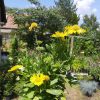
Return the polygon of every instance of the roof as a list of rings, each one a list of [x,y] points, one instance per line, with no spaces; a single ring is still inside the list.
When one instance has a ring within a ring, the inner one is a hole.
[[[4,26],[3,25],[1,29],[17,29],[18,27],[18,25],[14,23],[14,17],[10,15],[8,15],[6,16],[7,20],[7,22]]]

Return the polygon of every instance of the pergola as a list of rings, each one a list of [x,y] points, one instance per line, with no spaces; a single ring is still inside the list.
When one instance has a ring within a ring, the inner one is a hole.
[[[6,22],[6,13],[5,9],[4,0],[0,0],[0,26],[3,26]],[[0,31],[0,66],[1,64],[1,52],[2,40],[2,36]]]

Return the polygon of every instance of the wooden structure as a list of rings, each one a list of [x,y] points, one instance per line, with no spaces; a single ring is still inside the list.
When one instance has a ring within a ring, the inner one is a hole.
[[[13,15],[12,15],[8,13],[6,13],[6,15],[7,23],[1,27],[0,27],[2,35],[2,42],[6,44],[7,46],[9,43],[11,38],[12,32],[13,31],[18,29],[18,25],[16,24],[15,24]]]
[[[6,22],[6,14],[5,9],[4,0],[0,0],[0,26],[3,26]],[[1,64],[1,52],[2,40],[2,35],[0,31],[0,66]]]
[[[4,0],[0,0],[0,24],[5,24],[6,22],[6,14],[5,9]]]

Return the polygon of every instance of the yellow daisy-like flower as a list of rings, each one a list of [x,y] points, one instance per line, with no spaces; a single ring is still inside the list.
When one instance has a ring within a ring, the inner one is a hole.
[[[30,82],[34,84],[34,85],[41,86],[44,82],[45,80],[49,80],[50,79],[48,75],[48,78],[46,75],[42,74],[35,74],[30,78]]]
[[[45,75],[45,79],[46,81],[50,80],[50,77],[47,75]]]
[[[81,27],[77,25],[72,25],[74,26],[67,26],[65,27],[65,31],[69,32],[67,33],[70,34],[78,34],[85,33],[87,31],[81,28]]]
[[[32,31],[32,29],[38,28],[38,24],[35,22],[31,23],[31,26],[29,27],[29,31]]]
[[[17,70],[18,69],[22,69],[24,67],[21,65],[17,65],[13,66],[10,70],[9,68],[8,72],[12,72]]]
[[[43,84],[43,79],[38,75],[34,74],[30,79],[30,82],[34,84],[35,85],[39,86]]]
[[[85,30],[81,28],[76,32],[79,34],[87,32],[85,31],[87,30]]]
[[[42,81],[46,81],[50,80],[50,77],[48,75],[40,74],[40,77],[44,80]]]
[[[66,33],[61,32],[57,31],[57,32],[54,33],[56,34],[52,34],[51,37],[62,38],[64,38],[66,35]]]
[[[72,29],[72,26],[69,25],[65,27],[64,30],[67,31]]]

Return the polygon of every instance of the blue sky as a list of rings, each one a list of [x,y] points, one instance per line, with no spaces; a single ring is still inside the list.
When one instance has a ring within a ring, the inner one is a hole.
[[[33,6],[27,1],[29,0],[4,0],[6,6],[13,7],[23,8]],[[41,5],[46,5],[48,7],[54,5],[54,0],[38,0],[43,4]]]
[[[74,0],[74,1],[77,5],[78,11],[77,9],[77,13],[81,16],[85,16],[83,15],[88,14],[94,13],[97,17],[100,22],[100,15],[99,11],[100,7],[99,4],[100,6],[100,0]],[[3,0],[5,1],[5,5],[11,7],[16,7],[21,8],[32,7],[32,5],[26,0]],[[42,5],[47,5],[45,6],[49,7],[54,5],[54,0],[38,0],[40,1]]]

